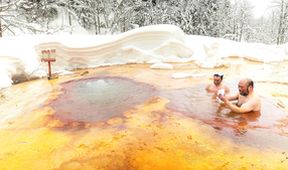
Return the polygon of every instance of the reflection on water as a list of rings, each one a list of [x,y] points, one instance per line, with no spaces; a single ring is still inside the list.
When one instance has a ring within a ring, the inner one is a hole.
[[[155,90],[152,86],[145,84],[141,83],[137,83],[131,80],[123,78],[115,77],[103,77],[99,78],[84,79],[75,81],[71,81],[63,84],[62,93],[58,98],[51,103],[52,108],[56,111],[55,116],[64,121],[92,122],[105,121],[113,117],[121,116],[124,111],[132,108],[132,107],[142,103],[149,98],[155,94]]]
[[[0,136],[3,138],[0,143],[0,169],[57,169],[61,170],[70,169],[165,169],[209,169],[213,170],[226,169],[288,169],[288,145],[287,136],[282,136],[278,133],[281,128],[287,128],[287,114],[278,109],[268,100],[263,98],[262,112],[238,115],[218,104],[211,94],[207,94],[202,85],[195,85],[205,79],[192,77],[185,80],[175,80],[169,79],[170,71],[158,71],[128,66],[107,68],[101,68],[95,69],[95,75],[112,76],[125,76],[135,80],[116,77],[98,77],[73,81],[62,84],[62,93],[52,103],[52,108],[48,106],[31,112],[24,109],[22,116],[10,122],[7,129],[0,129]],[[257,90],[268,91],[275,95],[286,95],[287,84],[276,84],[276,78],[271,85],[270,80],[264,83],[257,83]],[[38,90],[28,93],[41,102],[38,92],[50,86],[51,81],[45,86],[34,85]],[[72,128],[80,126],[67,126],[74,123],[66,123],[61,121],[83,121],[86,128]],[[59,78],[60,81],[55,80],[55,91],[51,92],[51,98],[55,98],[58,93],[58,83],[68,80]],[[11,105],[6,103],[7,107],[15,108],[15,102],[27,99],[27,94],[22,98],[16,95]],[[94,126],[93,121],[107,122],[108,126]],[[143,82],[156,85],[158,90],[165,89],[159,93],[153,87],[138,82]],[[53,114],[56,110],[57,119],[50,119]],[[73,75],[69,80],[81,78]],[[287,102],[281,107],[287,109]],[[33,100],[28,100],[27,105],[31,104]],[[235,82],[231,88],[238,86]],[[23,103],[20,107],[27,108]],[[281,82],[287,83],[284,78]],[[125,116],[120,118],[123,112]],[[262,88],[258,88],[261,84]]]
[[[285,136],[281,136],[275,124],[288,115],[271,103],[268,99],[262,98],[262,107],[261,112],[254,112],[243,114],[233,113],[222,104],[217,101],[214,95],[206,92],[201,84],[188,88],[168,90],[159,92],[152,86],[145,84],[135,82],[129,79],[117,77],[103,77],[99,78],[93,78],[68,82],[63,84],[62,93],[58,98],[51,103],[52,108],[56,111],[55,116],[63,122],[87,122],[89,123],[105,121],[115,117],[122,117],[123,113],[137,105],[142,104],[149,99],[159,95],[167,99],[171,102],[166,106],[169,110],[175,111],[183,115],[200,121],[214,128],[218,134],[231,138],[237,143],[253,146],[262,147],[278,147],[284,149],[288,149],[288,138]],[[270,136],[274,136],[269,140],[265,139]]]
[[[280,135],[276,125],[278,121],[286,117],[288,114],[280,110],[267,99],[262,98],[262,107],[261,112],[253,112],[245,114],[238,114],[232,112],[216,100],[214,95],[206,92],[201,84],[188,88],[169,90],[159,92],[152,86],[123,78],[115,77],[101,77],[67,82],[63,84],[62,93],[56,100],[52,101],[51,105],[55,112],[54,116],[64,122],[86,122],[90,123],[97,122],[106,121],[114,117],[122,117],[123,113],[135,106],[143,103],[154,96],[159,95],[171,101],[166,107],[170,110],[175,111],[182,115],[198,120],[214,128],[218,134],[228,137],[239,143],[251,146],[264,147],[278,147],[284,149],[288,148],[288,137]],[[267,136],[274,136],[270,140],[266,140]]]
[[[280,120],[284,118],[288,114],[275,106],[272,102],[267,99],[263,98],[261,112],[252,112],[244,114],[240,114],[234,113],[218,102],[213,95],[206,92],[203,85],[196,85],[195,87],[166,91],[162,92],[162,95],[169,99],[170,103],[167,107],[172,110],[182,113],[186,116],[199,120],[206,124],[210,125],[220,134],[233,139],[237,142],[251,146],[264,147],[275,146],[283,149],[288,149],[288,137],[282,136],[278,134],[278,130],[275,124]],[[269,140],[265,139],[269,136],[273,136],[273,138]]]

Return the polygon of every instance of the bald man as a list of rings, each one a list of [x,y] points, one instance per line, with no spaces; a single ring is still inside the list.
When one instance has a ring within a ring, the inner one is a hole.
[[[261,100],[259,96],[254,93],[254,82],[250,79],[246,78],[239,81],[238,86],[239,93],[233,96],[218,95],[219,99],[221,99],[233,112],[240,113],[244,113],[260,111],[261,107]],[[237,101],[236,105],[231,102],[231,101],[236,100],[238,100]]]

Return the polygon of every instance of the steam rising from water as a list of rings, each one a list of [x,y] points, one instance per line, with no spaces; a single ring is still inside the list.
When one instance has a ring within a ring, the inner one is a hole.
[[[128,110],[134,107],[138,104],[140,104],[147,100],[155,94],[155,89],[151,86],[141,83],[137,83],[127,79],[116,77],[102,77],[100,78],[86,79],[64,83],[62,89],[63,93],[55,100],[51,104],[52,108],[56,111],[55,115],[63,121],[72,122],[74,121],[79,122],[87,122],[91,123],[95,122],[106,121],[111,118],[115,117],[119,117],[123,116],[124,111]]]

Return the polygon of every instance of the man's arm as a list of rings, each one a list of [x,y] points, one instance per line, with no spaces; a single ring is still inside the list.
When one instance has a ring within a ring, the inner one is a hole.
[[[253,105],[246,103],[242,105],[241,106],[241,107],[238,106],[234,104],[229,101],[226,103],[225,103],[233,112],[240,113],[245,113],[253,111],[254,107]]]
[[[206,91],[210,91],[210,88],[211,84],[209,84],[205,87]]]
[[[218,97],[222,100],[221,98],[225,98],[224,97],[228,100],[230,101],[234,100],[238,100],[239,96],[239,94],[237,94],[233,95],[221,96]]]
[[[253,111],[256,104],[255,102],[257,101],[254,100],[253,99],[241,105],[241,107],[238,106],[229,101],[226,97],[222,97],[220,98],[233,112],[240,113],[245,113]]]

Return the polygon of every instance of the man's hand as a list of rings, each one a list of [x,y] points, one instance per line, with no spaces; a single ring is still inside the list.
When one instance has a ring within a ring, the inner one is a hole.
[[[254,101],[255,100],[250,100],[250,101],[245,103],[240,106],[240,107],[236,105],[231,102],[230,101],[228,96],[222,95],[221,94],[217,96],[218,98],[234,112],[239,113],[246,113],[252,111],[254,106],[255,106]]]
[[[225,103],[227,103],[229,101],[225,95],[220,94],[219,93],[217,97],[222,101]]]

